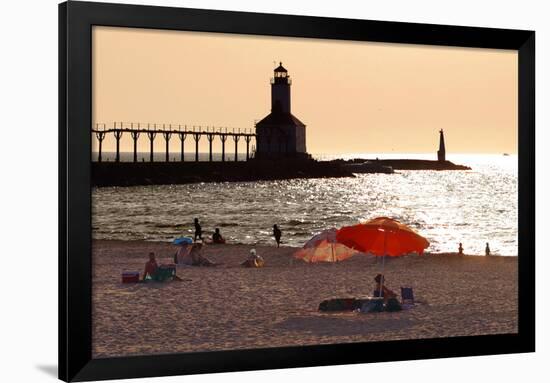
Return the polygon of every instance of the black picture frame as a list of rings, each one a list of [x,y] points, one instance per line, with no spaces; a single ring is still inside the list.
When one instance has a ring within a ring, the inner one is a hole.
[[[69,1],[59,5],[59,378],[66,381],[79,381],[282,368],[481,355],[533,352],[535,348],[535,59],[535,32],[531,31],[345,19],[192,9]],[[126,357],[99,359],[92,359],[92,345],[91,178],[91,137],[90,133],[92,104],[91,71],[91,35],[93,25],[141,28],[315,38],[468,47],[510,49],[518,51],[518,159],[519,211],[518,234],[519,253],[518,262],[519,303],[518,334],[513,334],[312,346]]]

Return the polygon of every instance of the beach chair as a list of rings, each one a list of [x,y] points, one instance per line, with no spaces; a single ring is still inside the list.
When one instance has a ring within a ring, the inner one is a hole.
[[[414,305],[414,301],[413,288],[411,287],[401,287],[401,303],[403,304],[407,304]]]

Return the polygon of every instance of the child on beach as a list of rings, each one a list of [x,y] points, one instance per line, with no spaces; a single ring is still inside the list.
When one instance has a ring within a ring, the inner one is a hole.
[[[459,255],[463,255],[463,248],[462,243],[459,243],[458,253]]]
[[[220,229],[218,228],[216,228],[212,238],[214,244],[225,244],[225,239],[221,236]]]
[[[199,220],[198,218],[194,218],[194,226],[195,230],[194,237],[194,241],[198,240],[196,239],[198,238],[202,240],[202,228],[199,222]]]
[[[487,241],[485,249],[485,254],[486,256],[490,256],[491,254],[490,247],[489,249],[489,244]]]
[[[281,231],[276,224],[274,225],[273,226],[273,234],[277,244],[277,247],[280,247],[280,242],[282,233]]]

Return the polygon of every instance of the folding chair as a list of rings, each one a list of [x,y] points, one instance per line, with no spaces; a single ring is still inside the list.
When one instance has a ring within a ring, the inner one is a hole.
[[[413,288],[411,287],[401,287],[401,303],[404,304],[410,304],[414,305],[414,301]]]

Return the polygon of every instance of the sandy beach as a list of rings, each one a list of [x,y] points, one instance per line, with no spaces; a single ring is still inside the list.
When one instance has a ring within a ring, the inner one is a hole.
[[[182,282],[134,284],[121,284],[121,271],[139,271],[141,275],[149,251],[155,251],[158,263],[172,263],[176,246],[162,242],[93,240],[93,358],[149,354],[206,351],[373,341],[511,333],[517,333],[517,257],[460,256],[456,254],[433,254],[395,258],[386,262],[386,286],[397,292],[400,286],[413,286],[417,304],[411,309],[394,313],[319,313],[317,309],[322,300],[333,297],[365,297],[371,295],[374,286],[373,277],[382,269],[378,259],[360,255],[336,264],[307,264],[291,257],[296,248],[259,246],[255,247],[266,262],[266,268],[249,269],[238,266],[249,254],[250,245],[208,245],[203,254],[221,265],[216,267],[180,267],[177,272]]]

